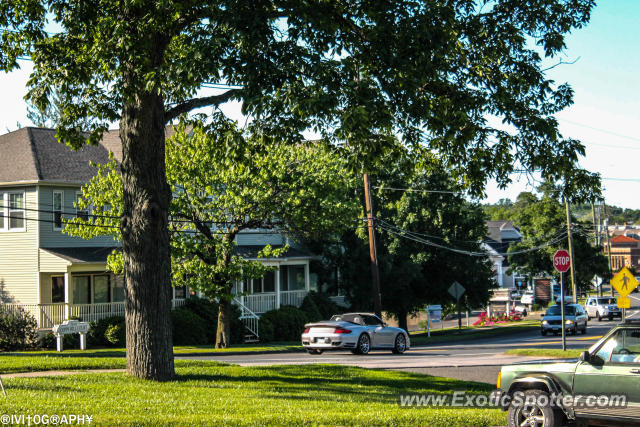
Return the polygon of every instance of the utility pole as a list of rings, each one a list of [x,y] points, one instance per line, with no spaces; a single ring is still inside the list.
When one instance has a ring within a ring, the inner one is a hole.
[[[598,247],[599,245],[598,236],[599,238],[599,228],[596,224],[596,215],[595,206],[593,202],[591,203],[592,211],[592,218],[593,222],[595,239],[594,240],[595,246]]]
[[[375,237],[373,207],[369,177],[367,173],[364,173],[363,180],[364,178],[365,200],[367,214],[370,257],[370,261],[372,277],[372,294],[375,314],[382,319],[381,310],[381,301],[379,277],[379,272],[377,255]]]
[[[565,203],[567,223],[568,241],[568,248],[571,260],[570,271],[572,290],[573,295],[572,298],[573,305],[577,303],[577,294],[575,278],[575,269],[574,271],[575,260],[573,251],[572,238],[571,224],[570,217],[570,213],[568,200],[565,196]]]
[[[612,271],[611,250],[610,239],[608,229],[608,216],[604,221],[607,245],[608,260],[609,272],[609,282],[610,286],[611,296],[614,296],[613,290],[613,286],[611,285]]]

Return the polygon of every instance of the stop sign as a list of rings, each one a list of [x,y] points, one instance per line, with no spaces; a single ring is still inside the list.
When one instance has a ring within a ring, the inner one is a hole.
[[[556,270],[562,273],[566,272],[570,267],[571,263],[571,259],[569,253],[565,250],[562,249],[557,251],[553,257],[553,263]]]

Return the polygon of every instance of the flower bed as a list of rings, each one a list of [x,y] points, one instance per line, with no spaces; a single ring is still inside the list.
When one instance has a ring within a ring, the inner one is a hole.
[[[501,324],[514,322],[521,321],[522,317],[518,313],[514,313],[509,315],[504,314],[488,316],[486,312],[481,312],[479,316],[477,321],[473,323],[473,326],[489,326],[497,324]]]

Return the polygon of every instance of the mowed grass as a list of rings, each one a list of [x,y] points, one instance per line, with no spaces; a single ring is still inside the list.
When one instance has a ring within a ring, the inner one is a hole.
[[[59,377],[11,378],[3,381],[9,397],[0,400],[0,413],[7,414],[86,414],[93,416],[93,425],[299,425],[398,425],[471,426],[505,425],[505,413],[497,409],[399,407],[398,400],[400,393],[449,393],[453,390],[467,390],[479,393],[489,393],[493,387],[489,385],[401,372],[375,370],[333,365],[242,367],[211,362],[178,360],[176,364],[176,381],[160,383],[132,378],[123,373],[85,374]]]
[[[519,349],[512,349],[505,352],[505,354],[513,355],[528,356],[541,357],[564,358],[575,358],[579,357],[584,350],[580,349],[569,349],[565,351],[561,349],[551,349],[529,348],[521,348]]]
[[[38,371],[61,370],[113,369],[126,367],[126,351],[123,347],[113,349],[92,349],[84,350],[72,349],[59,352],[52,350],[16,352],[10,353],[0,353],[0,374]],[[301,351],[302,347],[298,345],[278,343],[274,344],[248,345],[240,345],[225,349],[213,349],[209,346],[186,346],[174,347],[174,355],[192,355],[197,354],[202,355],[232,352],[261,352],[284,351]]]

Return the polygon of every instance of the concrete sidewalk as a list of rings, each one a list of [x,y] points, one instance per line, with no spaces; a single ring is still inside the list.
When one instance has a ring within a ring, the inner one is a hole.
[[[0,375],[0,378],[4,379],[11,378],[24,378],[37,377],[58,376],[73,375],[89,373],[123,373],[127,371],[124,369],[93,369],[91,370],[75,370],[63,371],[59,370],[27,372],[15,373],[4,374]]]

